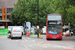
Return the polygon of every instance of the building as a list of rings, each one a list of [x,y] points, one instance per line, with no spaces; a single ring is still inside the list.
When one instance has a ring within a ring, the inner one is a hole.
[[[14,7],[14,5],[12,5],[18,1],[19,0],[0,0],[0,26],[5,26],[7,28],[9,24],[10,26],[10,22],[12,22],[9,17]]]

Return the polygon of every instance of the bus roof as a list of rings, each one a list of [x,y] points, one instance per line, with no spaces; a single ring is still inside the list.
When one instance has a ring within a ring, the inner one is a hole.
[[[63,16],[61,14],[57,14],[53,13],[55,14],[49,14],[46,16],[51,15],[58,15]]]

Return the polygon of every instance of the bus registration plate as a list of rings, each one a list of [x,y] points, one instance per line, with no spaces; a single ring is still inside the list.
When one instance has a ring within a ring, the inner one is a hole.
[[[15,35],[17,34],[12,34]]]
[[[57,38],[52,38],[55,39]]]

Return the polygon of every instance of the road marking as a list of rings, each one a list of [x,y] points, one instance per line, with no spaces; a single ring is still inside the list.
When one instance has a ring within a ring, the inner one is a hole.
[[[71,50],[75,50],[74,48],[66,48],[64,49]]]
[[[16,41],[18,41],[17,39]]]
[[[34,42],[36,40],[31,40]]]
[[[50,44],[52,43],[42,42],[39,44]]]

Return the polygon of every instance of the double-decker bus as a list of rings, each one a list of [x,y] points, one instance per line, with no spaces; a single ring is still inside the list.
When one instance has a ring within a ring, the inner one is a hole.
[[[46,26],[46,37],[47,41],[49,39],[62,39],[63,28],[62,27],[63,24],[62,19],[62,15],[58,14],[49,14],[47,15]]]

